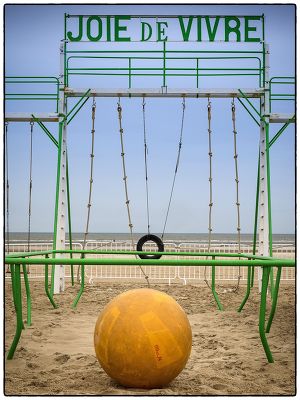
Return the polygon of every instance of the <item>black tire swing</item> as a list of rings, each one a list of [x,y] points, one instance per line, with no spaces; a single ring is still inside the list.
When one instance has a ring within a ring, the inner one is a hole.
[[[182,117],[179,144],[177,159],[173,181],[166,215],[163,230],[161,237],[159,237],[150,233],[150,224],[149,201],[148,178],[148,162],[147,158],[148,152],[146,132],[145,104],[145,98],[143,98],[143,104],[142,102],[143,111],[144,145],[144,153],[145,175],[146,188],[147,206],[148,233],[140,238],[137,243],[136,250],[142,253],[144,244],[148,242],[153,242],[157,245],[158,253],[164,253],[164,246],[163,239],[167,222],[173,194],[179,163],[182,144],[183,128],[184,119],[185,103],[185,99],[183,96],[182,109]],[[160,259],[162,256],[162,254],[147,254],[146,252],[142,254],[137,255],[142,259]]]
[[[153,242],[157,245],[158,251],[159,252],[164,252],[164,246],[163,242],[161,238],[155,235],[151,234],[147,234],[143,236],[138,240],[136,248],[139,252],[143,251],[143,247],[146,242]],[[139,254],[140,259],[160,259],[162,255],[162,254],[151,254],[144,253],[146,254]]]

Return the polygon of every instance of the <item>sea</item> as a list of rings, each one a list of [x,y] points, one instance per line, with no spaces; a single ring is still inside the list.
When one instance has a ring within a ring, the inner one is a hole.
[[[208,241],[208,233],[165,233],[164,237],[164,241],[177,243],[188,242],[204,242]],[[88,234],[87,240],[98,241],[127,241],[131,238],[129,233],[114,233],[116,232],[97,233],[93,232]],[[211,236],[213,241],[221,243],[237,243],[237,234],[233,233],[215,233]],[[295,234],[273,234],[273,244],[290,244],[295,245]],[[30,237],[30,241],[47,242],[53,240],[53,233],[49,232],[31,232]],[[10,232],[8,241],[21,242],[27,241],[28,237],[28,232]],[[72,234],[72,242],[84,240],[84,233],[76,232]],[[253,239],[253,234],[241,234],[241,242],[250,243]],[[133,237],[135,241],[146,234],[145,232],[141,233],[134,233]],[[160,234],[152,233],[160,237]],[[68,239],[68,233],[67,235],[67,241]]]

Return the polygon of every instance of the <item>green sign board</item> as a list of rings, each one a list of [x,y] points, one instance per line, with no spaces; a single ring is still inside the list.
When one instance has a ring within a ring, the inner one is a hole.
[[[263,41],[263,16],[183,16],[157,17],[143,16],[142,17],[117,15],[115,16],[81,15],[67,17],[72,19],[72,26],[67,28],[66,35],[66,39],[71,42],[77,42],[84,41],[97,42],[101,41],[108,42],[125,42],[138,41],[142,42],[153,41],[161,42],[164,41],[179,41],[186,42],[191,41],[202,42],[206,41],[211,42],[219,41],[228,42],[259,42]]]

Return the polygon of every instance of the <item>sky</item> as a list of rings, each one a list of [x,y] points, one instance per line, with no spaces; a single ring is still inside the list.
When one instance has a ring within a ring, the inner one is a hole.
[[[5,76],[59,76],[59,46],[64,34],[64,13],[106,15],[258,15],[265,14],[266,40],[270,47],[270,76],[295,76],[295,8],[291,5],[149,5],[143,6],[109,5],[77,6],[55,5],[5,5]],[[181,157],[166,232],[183,233],[206,233],[208,228],[209,172],[207,121],[207,99],[187,99],[186,104]],[[90,228],[90,232],[128,232],[128,225],[123,181],[116,98],[97,98],[95,143],[94,174]],[[148,165],[151,232],[161,233],[165,217],[176,163],[181,122],[182,99],[146,99],[146,121],[148,145]],[[236,232],[237,223],[233,139],[231,115],[231,99],[212,99],[213,203],[212,223],[214,232],[223,233]],[[122,102],[125,153],[130,204],[135,232],[147,232],[142,104],[141,98],[123,98]],[[295,229],[295,129],[291,124],[273,146],[270,153],[273,233],[293,233]],[[91,98],[68,126],[68,148],[73,232],[82,232],[85,228],[88,198],[91,138]],[[32,232],[49,232],[53,231],[57,154],[56,148],[39,127],[35,124],[33,148]],[[10,197],[10,231],[21,232],[27,230],[28,220],[30,126],[26,123],[10,123],[8,136]],[[236,115],[241,217],[241,233],[253,232],[255,204],[259,128],[243,108],[236,101]],[[74,77],[70,77],[70,86],[83,88],[96,87],[128,87],[125,77]],[[199,83],[200,87],[238,88],[257,87],[257,79],[253,77],[202,78]],[[55,112],[53,102],[43,101],[38,102],[8,101],[6,111]],[[162,43],[101,43],[94,44],[107,50],[124,48],[137,49],[161,49]],[[219,49],[225,45],[214,43],[177,43],[167,43],[168,49]],[[184,88],[195,87],[195,80],[191,78],[169,78],[167,83],[170,88]],[[161,87],[161,81],[158,77],[136,78],[132,82],[134,87]],[[293,112],[293,103],[277,101],[273,106],[273,112]],[[245,43],[238,45],[226,43],[227,49],[257,49],[257,44]],[[44,123],[56,138],[58,133],[57,123]],[[270,129],[270,137],[274,136],[281,125],[273,124]],[[247,65],[251,68],[257,66],[252,59]],[[79,66],[78,60],[72,60],[72,67]],[[75,104],[72,98],[68,103],[70,108]],[[80,44],[82,50],[90,43]],[[258,102],[254,99],[253,104],[258,107]],[[186,67],[192,66],[186,61]]]

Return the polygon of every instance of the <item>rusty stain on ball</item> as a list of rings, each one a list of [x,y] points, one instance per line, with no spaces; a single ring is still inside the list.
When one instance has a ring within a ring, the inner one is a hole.
[[[122,293],[109,302],[100,314],[97,320],[94,333],[94,345],[97,358],[102,367],[110,377],[125,387],[144,388],[160,388],[165,386],[173,380],[184,368],[190,355],[192,343],[192,332],[187,316],[181,307],[172,297],[163,292],[151,289],[134,289]]]

